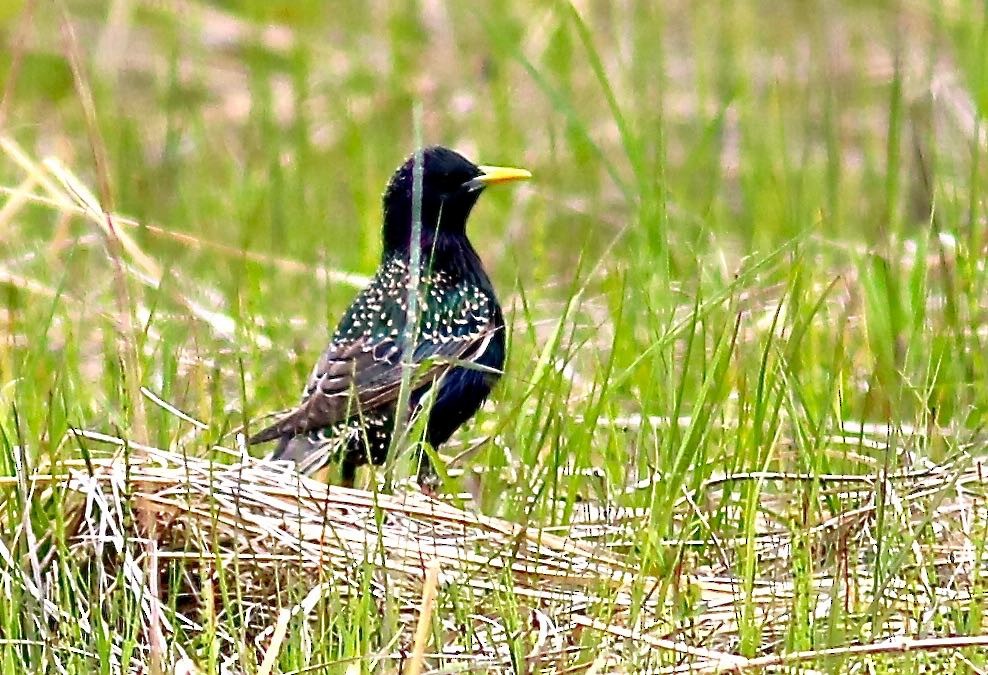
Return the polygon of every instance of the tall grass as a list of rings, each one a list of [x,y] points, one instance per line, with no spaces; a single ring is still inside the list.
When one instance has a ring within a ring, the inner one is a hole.
[[[754,659],[831,649],[805,658],[817,669],[983,669],[984,651],[938,638],[981,636],[985,529],[981,467],[988,407],[988,239],[984,210],[985,10],[979,3],[522,3],[366,3],[337,7],[299,2],[27,4],[1,13],[0,320],[0,664],[3,671],[108,672],[154,653],[123,568],[73,537],[78,495],[29,478],[70,461],[97,463],[113,448],[69,429],[85,429],[226,464],[237,459],[235,430],[293,401],[337,318],[379,260],[380,194],[391,171],[416,145],[411,110],[421,104],[423,141],[455,146],[477,161],[526,166],[536,179],[520,191],[485,193],[469,229],[498,287],[511,324],[509,364],[493,402],[443,450],[447,491],[470,510],[589,542],[641,572],[628,608],[602,603],[551,611],[510,590],[517,580],[501,571],[483,605],[464,587],[440,587],[435,613],[465,626],[464,644],[504,644],[504,670],[532,670],[533,612],[544,608],[574,649],[542,669],[659,668],[686,658],[655,646],[656,637]],[[380,604],[372,592],[387,561],[369,559],[353,572],[359,595],[331,592],[319,621],[287,633],[274,667],[283,672],[393,669],[410,621],[404,596]],[[164,637],[169,655],[184,653],[205,673],[222,666],[257,673],[264,658],[248,631],[251,604],[234,558],[195,628],[179,625]],[[285,608],[307,596],[307,584],[286,584],[278,595]],[[932,639],[916,651],[881,647],[888,638]],[[463,665],[448,654],[428,662],[437,669]],[[162,597],[167,612],[178,612],[188,597]],[[636,632],[622,642],[599,625]],[[725,583],[721,596],[691,579]]]

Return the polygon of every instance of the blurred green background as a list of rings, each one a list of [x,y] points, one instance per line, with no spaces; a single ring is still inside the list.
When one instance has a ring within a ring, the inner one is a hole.
[[[3,14],[3,133],[34,163],[56,156],[108,209],[136,220],[121,225],[140,253],[117,270],[94,223],[35,200],[8,207],[0,246],[7,341],[2,351],[7,399],[19,402],[21,435],[58,439],[66,424],[115,429],[167,447],[184,429],[167,411],[132,400],[141,385],[211,425],[211,441],[261,413],[289,405],[341,311],[378,260],[380,195],[389,174],[414,148],[412,108],[421,103],[423,140],[453,146],[478,161],[528,167],[537,177],[529,186],[486,194],[470,229],[512,317],[512,355],[501,397],[473,431],[499,434],[516,453],[489,452],[486,465],[557,466],[562,458],[601,467],[619,485],[668,462],[679,432],[629,444],[598,424],[635,416],[682,417],[693,407],[741,425],[772,386],[798,393],[794,415],[818,430],[844,418],[921,429],[933,423],[976,430],[985,420],[985,290],[980,108],[985,98],[983,8],[975,3],[724,2],[519,3],[121,2],[8,3]],[[8,149],[0,175],[9,192],[32,174]],[[697,441],[679,462],[684,468],[706,445]],[[711,447],[720,461],[747,453]],[[719,366],[712,355],[726,339],[729,353]],[[779,459],[762,447],[752,457]]]
[[[825,492],[813,481],[776,489],[705,482],[723,474],[767,470],[866,475],[983,454],[988,408],[988,295],[984,110],[988,100],[988,24],[984,2],[777,1],[369,2],[148,0],[24,2],[0,5],[0,187],[0,442],[9,476],[17,466],[76,456],[84,449],[65,430],[79,426],[202,456],[234,443],[229,431],[292,403],[341,312],[379,259],[380,195],[391,172],[414,150],[413,107],[421,105],[423,141],[451,146],[478,162],[522,166],[535,174],[529,185],[485,193],[469,228],[510,316],[511,348],[506,375],[492,403],[443,450],[448,459],[485,438],[459,465],[480,510],[521,522],[566,527],[586,503],[647,508],[640,531],[621,540],[643,569],[665,572],[688,563],[755,577],[763,558],[745,535],[795,533],[871,502],[872,493]],[[909,568],[913,542],[934,536],[901,514],[853,551],[885,580]],[[845,635],[885,635],[877,603],[858,615],[850,603],[815,644],[839,644]],[[73,184],[87,186],[103,209],[117,213],[123,244],[79,210]],[[784,571],[806,581],[817,562],[834,574],[835,560],[807,557]],[[202,431],[152,401],[147,391],[205,423]],[[745,622],[740,648],[756,654],[762,635]],[[713,536],[730,543],[692,547],[684,564],[684,542]],[[975,612],[954,616],[958,632],[981,624]],[[805,649],[810,629],[785,644]]]

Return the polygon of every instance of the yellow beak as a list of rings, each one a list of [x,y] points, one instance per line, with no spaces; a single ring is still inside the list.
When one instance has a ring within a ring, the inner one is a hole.
[[[483,173],[467,183],[468,187],[475,189],[491,185],[522,180],[529,180],[533,175],[528,171],[524,169],[508,167],[488,166],[478,166]]]

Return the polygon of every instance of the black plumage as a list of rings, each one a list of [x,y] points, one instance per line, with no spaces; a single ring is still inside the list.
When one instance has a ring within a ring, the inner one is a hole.
[[[528,171],[475,165],[453,150],[430,146],[417,155],[422,163],[420,257],[417,331],[406,331],[410,294],[415,154],[394,173],[383,196],[382,262],[369,285],[361,291],[341,320],[330,343],[311,374],[298,407],[249,439],[250,444],[279,440],[271,459],[292,459],[302,473],[311,474],[332,461],[341,461],[342,483],[352,485],[357,467],[368,462],[383,464],[391,440],[402,375],[401,362],[409,335],[414,340],[413,359],[416,365],[411,394],[412,411],[417,412],[424,396],[435,386],[425,437],[434,448],[447,441],[454,431],[476,413],[497,380],[505,362],[505,331],[502,311],[489,278],[466,234],[466,221],[483,188],[491,184],[529,178]],[[420,481],[432,475],[423,456]]]

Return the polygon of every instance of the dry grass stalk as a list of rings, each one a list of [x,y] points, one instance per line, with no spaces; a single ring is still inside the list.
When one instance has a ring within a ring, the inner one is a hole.
[[[173,631],[176,624],[196,630],[202,608],[195,603],[218,592],[198,588],[189,580],[208,579],[217,584],[222,570],[237,568],[237,582],[252,605],[251,629],[256,643],[265,642],[262,668],[271,666],[289,621],[310,621],[319,603],[332,594],[346,599],[359,592],[359,570],[369,562],[377,567],[370,582],[376,598],[424,599],[420,619],[425,631],[416,642],[415,659],[425,661],[432,602],[438,593],[453,586],[473,595],[479,608],[490,595],[509,592],[551,615],[561,607],[579,607],[607,603],[619,608],[630,608],[632,583],[643,579],[620,557],[564,537],[454,508],[416,493],[393,496],[333,487],[298,476],[286,466],[253,460],[226,466],[134,444],[127,464],[120,458],[94,458],[92,476],[82,462],[63,464],[58,470],[47,468],[36,476],[37,482],[80,493],[78,527],[74,540],[78,555],[103,555],[115,548],[135,596],[141,598],[149,631],[159,622],[164,631]],[[146,551],[154,550],[162,584],[166,584],[165,566],[182,566],[187,584],[177,595],[195,600],[181,613],[168,613],[155,599],[177,589],[148,589]],[[450,642],[437,648],[445,658],[482,657],[488,668],[507,663],[506,647],[492,644],[477,655],[451,638],[449,617],[438,615]],[[543,628],[540,640],[544,654],[553,655],[563,648],[561,631],[550,637]],[[307,584],[308,596],[286,610],[285,586]],[[410,615],[404,618],[401,642],[410,647],[416,623]],[[435,570],[436,590],[422,589],[430,569]],[[154,538],[155,547],[142,546],[128,554],[128,545]],[[496,612],[484,619],[498,625]],[[108,440],[103,436],[86,433],[84,437]]]
[[[428,641],[435,606],[440,570],[439,564],[434,561],[428,566],[422,593],[422,598],[414,638],[412,655],[404,670],[406,675],[419,675],[422,671],[425,651]]]

